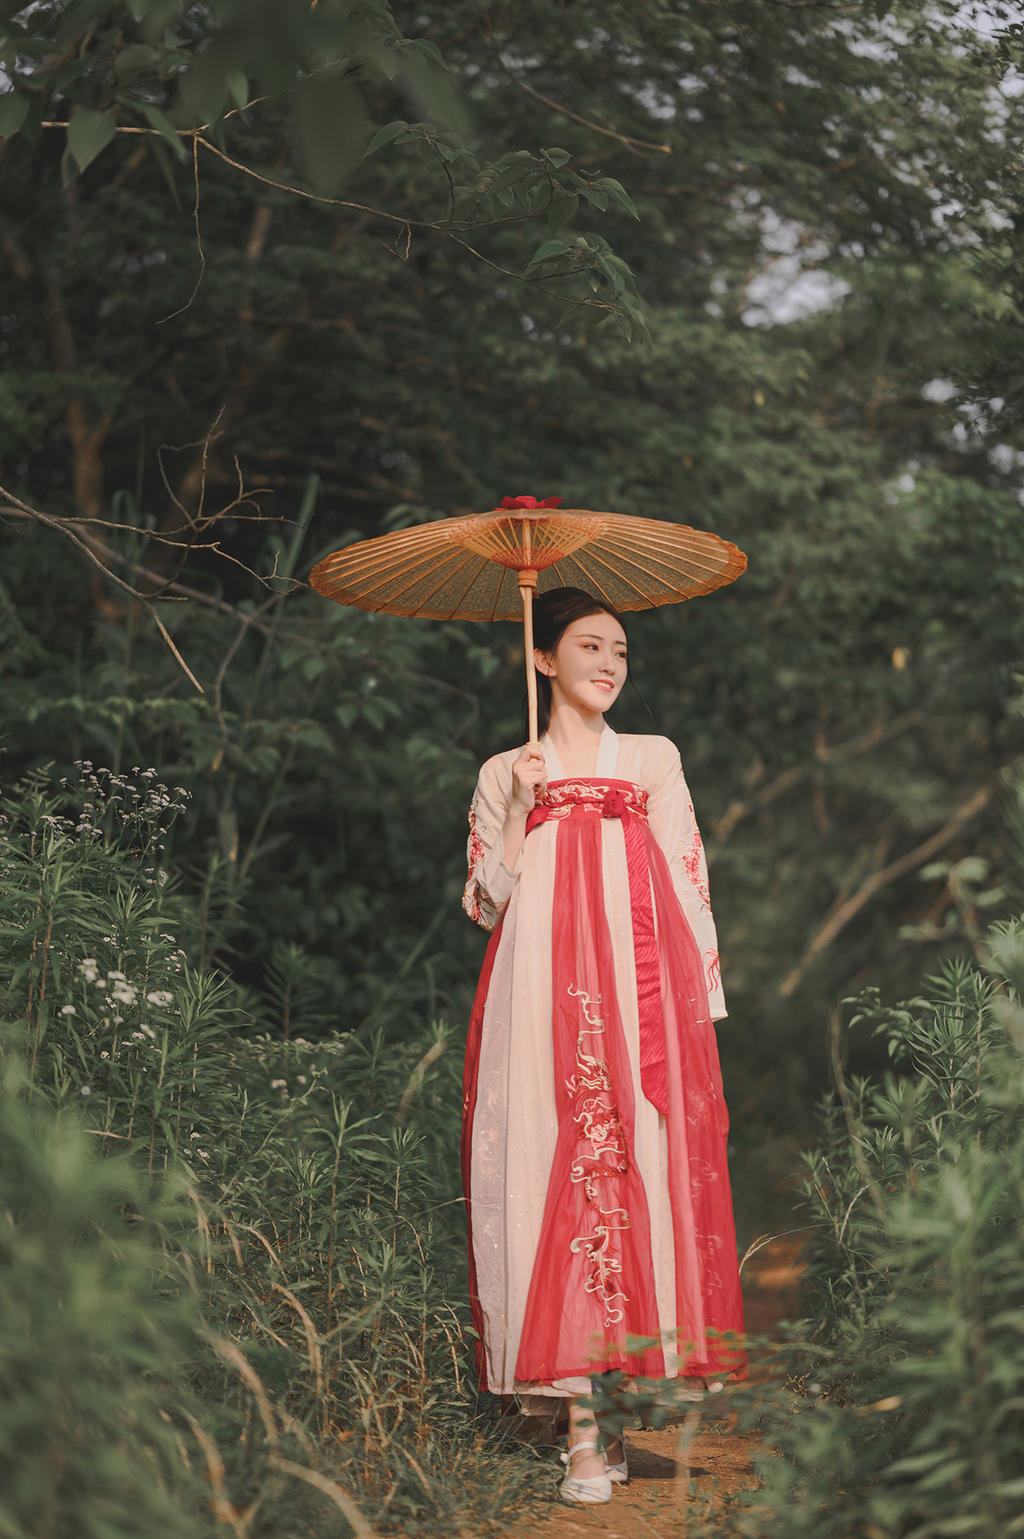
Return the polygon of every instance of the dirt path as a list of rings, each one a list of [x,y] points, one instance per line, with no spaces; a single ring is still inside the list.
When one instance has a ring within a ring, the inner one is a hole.
[[[661,1431],[635,1430],[627,1432],[630,1472],[629,1484],[616,1489],[610,1504],[583,1509],[559,1503],[548,1512],[532,1513],[515,1524],[493,1531],[505,1539],[655,1539],[678,1539],[687,1532],[688,1517],[710,1512],[754,1483],[752,1456],[757,1444],[756,1436],[737,1431],[727,1405],[712,1399],[683,1423]],[[799,1235],[773,1239],[746,1264],[743,1275],[746,1324],[751,1335],[769,1334],[780,1319],[797,1317],[799,1310]]]

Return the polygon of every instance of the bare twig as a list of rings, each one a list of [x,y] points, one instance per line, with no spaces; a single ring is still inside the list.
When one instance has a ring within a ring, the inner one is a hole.
[[[200,694],[205,694],[204,688],[188,666],[154,607],[151,604],[147,606],[164,640],[172,654],[190,681]]]
[[[597,123],[573,111],[563,104],[548,97],[539,92],[516,75],[503,56],[500,48],[491,32],[491,39],[500,65],[518,89],[562,115],[601,135],[613,139],[622,144],[632,153],[642,150],[668,155],[672,153],[671,146],[666,143],[656,143],[620,133]]]
[[[418,1092],[422,1085],[428,1071],[444,1052],[448,1043],[442,1039],[434,1043],[422,1057],[414,1069],[400,1100],[395,1116],[395,1122],[400,1125],[405,1122]]]
[[[200,289],[206,268],[206,258],[202,243],[199,214],[200,202],[200,186],[198,156],[199,130],[192,134],[193,148],[194,199],[193,217],[196,239],[196,243],[200,261],[199,269],[192,292],[184,305],[159,320],[157,324],[162,325],[190,308]]]

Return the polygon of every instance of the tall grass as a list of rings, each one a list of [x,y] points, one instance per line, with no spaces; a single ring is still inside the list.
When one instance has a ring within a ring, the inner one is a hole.
[[[152,1534],[312,1535],[469,1525],[505,1511],[544,1477],[528,1454],[506,1450],[502,1434],[477,1405],[464,1288],[464,1237],[458,1186],[458,1069],[441,1022],[407,1043],[325,1029],[321,991],[305,989],[301,953],[276,954],[262,997],[193,965],[203,921],[168,874],[167,833],[187,803],[149,771],[116,777],[86,765],[77,784],[51,787],[38,778],[0,802],[0,1148],[0,1387],[0,1535],[50,1539],[147,1539]]]

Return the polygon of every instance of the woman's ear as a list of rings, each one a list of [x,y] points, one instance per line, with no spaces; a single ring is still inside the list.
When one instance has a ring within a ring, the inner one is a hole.
[[[548,654],[543,652],[538,649],[534,649],[534,664],[536,669],[544,675],[550,677],[554,675],[554,666],[552,657]]]

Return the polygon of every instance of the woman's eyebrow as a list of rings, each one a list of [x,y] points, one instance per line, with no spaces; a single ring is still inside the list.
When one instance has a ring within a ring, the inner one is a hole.
[[[577,639],[583,639],[601,641],[605,638],[595,633],[577,633]],[[621,647],[624,652],[627,648],[625,642],[613,642],[612,644]]]

